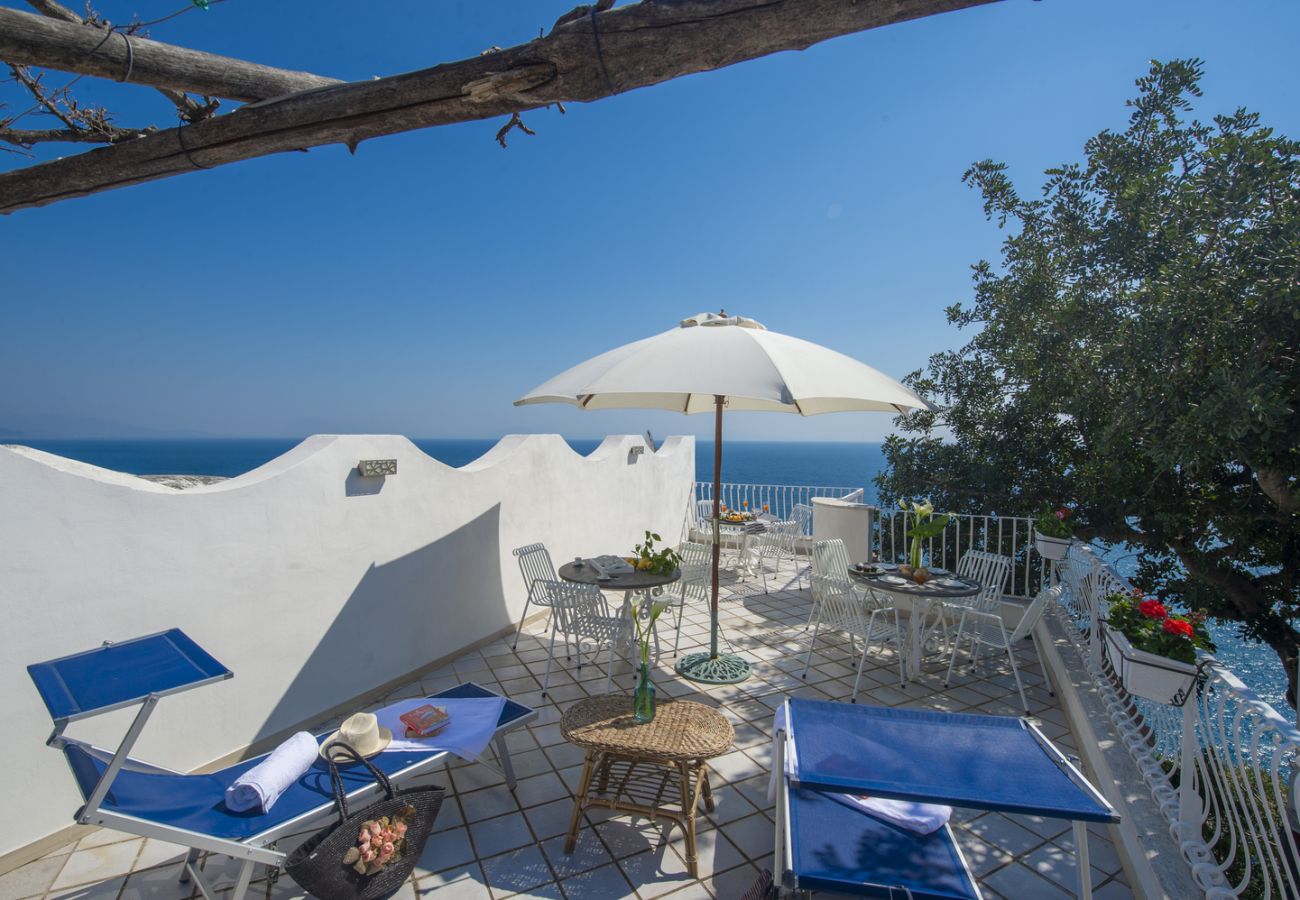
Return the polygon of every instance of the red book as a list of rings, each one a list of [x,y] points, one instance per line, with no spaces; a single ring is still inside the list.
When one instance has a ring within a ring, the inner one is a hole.
[[[445,708],[426,704],[399,716],[400,720],[407,726],[406,738],[423,738],[435,735],[445,727],[449,720],[449,716]]]

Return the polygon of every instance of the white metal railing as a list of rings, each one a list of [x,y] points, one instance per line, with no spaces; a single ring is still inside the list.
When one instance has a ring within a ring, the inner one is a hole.
[[[766,511],[780,519],[789,519],[795,505],[810,505],[813,497],[843,498],[862,488],[834,486],[783,485],[736,483],[723,483],[721,487],[720,500],[728,509],[743,510],[747,509],[756,513]],[[713,499],[713,482],[696,482],[695,500],[702,501]]]
[[[1092,675],[1123,740],[1136,761],[1158,805],[1206,897],[1300,898],[1300,859],[1295,782],[1299,774],[1300,732],[1215,658],[1201,654],[1201,684],[1183,707],[1161,704],[1127,694],[1102,653],[1101,623],[1105,615],[1105,596],[1133,587],[1085,545],[1075,545],[1054,572],[1064,589],[1058,611]]]
[[[1032,520],[1025,517],[985,515],[954,515],[954,521],[941,535],[925,541],[925,550],[930,566],[955,569],[962,554],[969,550],[983,550],[1012,558],[1012,573],[1007,593],[1011,596],[1026,598],[1034,596],[1045,582],[1048,570],[1045,561],[1031,550],[1033,546]],[[722,483],[720,501],[729,509],[767,512],[781,519],[789,518],[795,504],[811,505],[814,496],[861,502],[865,492],[861,487]],[[878,560],[899,562],[905,561],[910,545],[905,519],[900,510],[872,508],[870,549]],[[696,501],[712,500],[712,482],[696,482]]]
[[[952,514],[954,521],[938,537],[927,539],[923,544],[930,566],[955,569],[962,555],[971,550],[985,551],[1008,557],[1013,561],[1007,595],[1024,598],[1034,596],[1044,583],[1048,570],[1046,563],[1038,554],[1031,552],[1033,545],[1032,519],[1024,517]],[[905,517],[901,510],[881,509],[876,516],[875,547],[881,560],[899,562],[906,560],[910,546]]]

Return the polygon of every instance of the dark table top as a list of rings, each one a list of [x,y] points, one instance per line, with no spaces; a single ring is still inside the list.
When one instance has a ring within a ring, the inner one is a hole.
[[[563,580],[576,583],[597,585],[603,590],[621,590],[628,591],[645,590],[663,586],[679,580],[681,576],[680,568],[667,575],[661,575],[643,571],[638,571],[621,575],[611,575],[608,580],[598,580],[596,570],[588,563],[578,568],[572,561],[559,567],[558,574]]]
[[[973,596],[981,591],[982,587],[978,582],[951,574],[936,576],[932,574],[931,579],[922,585],[898,575],[896,568],[871,575],[860,572],[850,567],[849,574],[854,580],[873,588],[890,592],[928,598],[959,598]],[[950,580],[960,582],[960,587],[937,584],[937,582]],[[902,583],[887,581],[887,575],[902,579]]]

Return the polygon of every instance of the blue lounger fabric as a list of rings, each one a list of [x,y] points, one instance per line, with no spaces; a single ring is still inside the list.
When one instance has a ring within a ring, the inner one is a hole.
[[[974,900],[980,896],[947,827],[923,836],[895,827],[840,802],[828,795],[805,789],[787,789],[790,828],[791,864],[800,889],[832,892],[866,897],[895,898],[910,897],[914,900]]]
[[[949,713],[794,699],[789,703],[792,737],[797,750],[795,784],[814,790],[860,794],[1096,822],[1118,822],[1118,816],[1081,786],[1052,758],[1021,719],[1012,717]]]
[[[162,695],[204,683],[231,677],[230,671],[200,647],[178,628],[166,632],[109,645],[58,659],[29,665],[28,670],[54,722],[66,721],[142,700],[151,694]]]
[[[256,810],[240,813],[229,811],[224,804],[225,789],[239,776],[266,758],[264,754],[210,774],[163,774],[122,769],[101,806],[105,810],[219,838],[243,840],[266,831],[333,800],[326,762],[318,760],[306,774],[282,794],[268,814]],[[73,742],[63,749],[84,798],[88,797],[108,765]],[[384,773],[391,776],[442,751],[386,751],[370,759]],[[373,777],[359,764],[340,769],[348,793],[374,783]],[[498,696],[477,684],[467,683],[432,696],[466,698]],[[531,709],[508,699],[498,721],[499,728],[533,713]],[[332,732],[316,736],[321,741]]]

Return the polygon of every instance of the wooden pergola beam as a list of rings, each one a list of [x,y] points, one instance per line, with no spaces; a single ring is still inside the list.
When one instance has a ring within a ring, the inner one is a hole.
[[[285,70],[179,47],[124,33],[0,7],[0,59],[16,64],[29,65],[241,101],[255,101],[342,83],[338,80],[308,73]]]
[[[0,214],[274,153],[340,142],[354,149],[359,142],[377,136],[503,115],[560,102],[585,102],[782,51],[802,49],[831,38],[894,23],[993,2],[998,0],[653,0],[597,13],[586,10],[563,18],[549,35],[513,48],[402,75],[323,88],[244,107],[228,115],[0,175]]]

